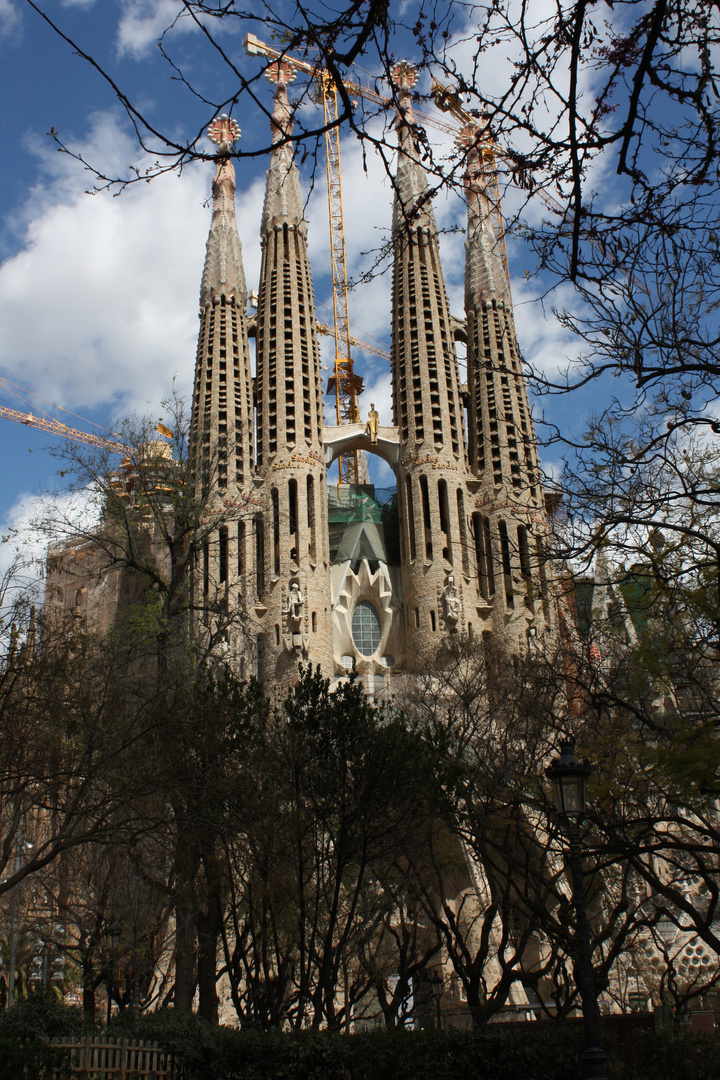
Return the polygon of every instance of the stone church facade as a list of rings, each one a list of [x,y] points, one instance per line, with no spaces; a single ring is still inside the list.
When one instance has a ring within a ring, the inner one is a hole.
[[[468,132],[466,297],[468,386],[461,386],[455,349],[456,324],[450,315],[426,173],[420,161],[406,65],[396,66],[398,159],[393,214],[392,345],[393,425],[324,426],[320,355],[300,179],[289,140],[292,125],[283,65],[274,65],[273,143],[261,225],[262,261],[256,318],[248,322],[246,285],[233,207],[234,173],[229,157],[228,120],[216,121],[217,155],[213,214],[201,291],[201,323],[193,397],[192,438],[207,471],[214,452],[216,497],[228,500],[252,491],[253,511],[227,523],[211,551],[204,579],[248,613],[255,649],[228,634],[228,653],[249,652],[256,672],[268,687],[292,681],[299,662],[318,664],[331,681],[344,677],[354,664],[371,695],[383,697],[396,677],[436,653],[443,635],[491,636],[515,652],[528,650],[531,639],[553,628],[545,545],[547,526],[534,436],[507,284],[474,132]],[[338,456],[354,450],[380,455],[395,471],[397,490],[380,493],[370,485],[328,485],[328,470]],[[256,335],[256,375],[252,383],[247,333]]]
[[[465,182],[468,211],[465,294],[468,377],[461,386],[455,347],[458,325],[450,313],[427,177],[421,162],[411,100],[413,71],[402,61],[395,67],[398,155],[392,225],[392,360],[393,424],[324,425],[322,374],[302,189],[292,147],[287,65],[273,64],[268,72],[274,85],[273,139],[261,225],[262,262],[255,315],[248,314],[248,293],[234,207],[235,177],[230,150],[240,131],[228,117],[215,119],[208,134],[217,146],[212,216],[200,294],[200,324],[193,391],[190,442],[197,498],[220,524],[209,532],[195,560],[193,582],[196,631],[220,638],[222,653],[241,676],[256,674],[268,688],[291,685],[301,662],[316,665],[335,683],[355,667],[370,696],[381,699],[391,693],[394,679],[422,665],[448,633],[494,642],[519,655],[532,648],[532,639],[554,631],[555,620],[545,548],[547,524],[535,442],[503,259],[499,247],[478,130],[470,126],[461,134],[468,149]],[[103,591],[104,622],[112,624],[112,585],[96,572],[92,582],[71,580],[85,563],[55,553],[47,571],[50,606],[78,615],[80,591]],[[335,459],[354,450],[381,456],[395,471],[396,489],[380,492],[370,484],[328,484],[328,473]],[[254,377],[248,338],[257,338]],[[81,602],[98,614],[90,593]]]

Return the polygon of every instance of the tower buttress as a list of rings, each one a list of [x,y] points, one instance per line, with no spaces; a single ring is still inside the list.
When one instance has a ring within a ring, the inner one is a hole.
[[[236,122],[222,114],[211,123],[207,136],[218,146],[213,191],[213,210],[200,293],[200,325],[193,392],[190,436],[194,497],[204,513],[217,515],[221,523],[216,532],[209,532],[195,572],[196,601],[206,610],[205,624],[212,630],[217,629],[209,613],[214,609],[230,613],[238,607],[245,611],[249,602],[246,570],[249,559],[246,499],[253,480],[252,384],[247,329],[247,290],[234,208],[235,172],[229,155],[233,143],[241,136]],[[222,620],[229,625],[233,620],[227,616]]]
[[[475,124],[466,124],[459,141],[468,148],[465,182],[468,210],[466,253],[465,302],[467,320],[469,408],[468,413],[470,466],[480,485],[473,502],[472,523],[479,590],[483,599],[493,606],[493,630],[514,647],[520,628],[510,629],[517,616],[525,615],[528,634],[533,636],[544,629],[550,618],[549,573],[546,550],[547,524],[535,437],[515,329],[511,300],[500,244],[493,225],[495,177],[492,147]]]
[[[295,76],[290,66],[280,60],[269,67],[265,75],[277,86],[272,120],[273,142],[261,226],[262,258],[257,317],[256,397],[257,409],[257,471],[263,509],[254,518],[257,613],[263,624],[259,642],[259,672],[269,685],[293,680],[299,659],[319,664],[329,675],[332,658],[330,607],[331,602],[326,480],[322,438],[323,432],[321,370],[312,285],[306,242],[307,225],[304,217],[298,172],[289,138],[292,127],[286,87]]]
[[[408,652],[411,657],[436,647],[440,635],[451,630],[466,630],[476,617],[473,603],[466,611],[465,592],[474,597],[468,516],[467,461],[462,419],[463,413],[451,318],[439,254],[437,228],[431,204],[426,173],[420,161],[409,94],[418,79],[412,66],[401,60],[392,71],[399,101],[397,125],[399,146],[393,213],[393,312],[392,365],[394,421],[399,428],[401,449],[398,479],[402,520],[404,601]]]

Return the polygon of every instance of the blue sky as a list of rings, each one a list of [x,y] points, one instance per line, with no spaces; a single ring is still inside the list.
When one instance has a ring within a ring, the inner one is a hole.
[[[186,394],[192,381],[197,325],[197,300],[209,219],[211,163],[193,163],[181,173],[135,185],[116,196],[107,191],[92,195],[93,177],[79,162],[59,152],[47,134],[51,127],[84,159],[112,172],[146,165],[110,87],[21,0],[0,0],[0,78],[5,106],[0,115],[4,152],[0,183],[0,375],[45,399],[96,423],[111,424],[134,412],[161,417],[161,400],[174,384]],[[171,79],[155,42],[177,8],[176,0],[47,0],[39,5],[139,103],[151,121],[186,138],[208,124],[213,110]],[[349,272],[354,277],[368,264],[362,253],[381,245],[390,220],[391,192],[380,162],[369,156],[365,173],[359,144],[350,136],[343,143],[343,181]],[[0,448],[5,466],[0,475],[0,529],[21,525],[32,512],[39,490],[54,486],[57,467],[48,436],[3,419],[0,423]],[[525,282],[524,271],[532,266],[520,247],[510,245],[511,267],[521,348],[540,368],[553,369],[572,348],[536,301],[536,284]],[[266,160],[247,159],[238,164],[237,216],[249,288],[255,288],[259,271],[259,222]],[[327,210],[322,171],[308,203],[309,239],[319,319],[331,323]],[[179,28],[171,39],[173,53],[207,96],[219,99],[233,90],[226,73],[204,48],[197,30]],[[385,273],[351,294],[350,315],[355,335],[369,333],[389,344],[389,276]],[[364,416],[374,400],[382,422],[391,422],[389,368],[382,359],[358,356],[355,362],[367,385],[360,409]],[[452,311],[462,315],[463,236],[449,232],[441,241]],[[267,142],[267,120],[258,109],[244,107],[237,115],[246,149]],[[456,195],[439,198],[435,209],[441,228],[462,224],[465,210]],[[227,34],[223,42],[242,71],[256,74],[261,61],[244,56],[241,34]],[[87,426],[33,398],[25,398],[35,414],[43,409],[74,426]],[[1,389],[0,404],[25,411],[23,398]],[[502,56],[487,77],[503,78],[508,62]],[[270,100],[270,89],[263,83],[258,91]]]

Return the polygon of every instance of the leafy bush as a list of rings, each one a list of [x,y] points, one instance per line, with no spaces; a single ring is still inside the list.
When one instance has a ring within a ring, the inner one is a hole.
[[[19,1080],[23,1077],[32,1080],[43,1076],[46,1070],[60,1061],[61,1052],[49,1045],[49,1040],[55,1038],[67,1038],[85,1031],[84,1019],[81,1011],[58,1003],[57,999],[48,995],[34,994],[17,1002],[12,1009],[0,1013],[0,1080]]]
[[[694,1034],[686,1027],[679,1024],[669,1024],[658,1029],[638,1032],[629,1044],[617,1069],[617,1076],[622,1080],[701,1080],[716,1080],[720,1075],[720,1036],[717,1032],[705,1034]]]
[[[136,1037],[156,1041],[165,1049],[173,1053],[181,1080],[576,1080],[580,1073],[581,1031],[549,1025],[508,1026],[494,1025],[477,1032],[447,1031],[367,1031],[349,1037],[325,1031],[305,1031],[283,1034],[204,1025],[197,1017],[182,1017],[169,1011],[139,1017],[135,1029]],[[113,1024],[113,1031],[129,1035],[128,1020],[124,1018],[121,1025]]]
[[[578,1080],[582,1075],[582,1024],[493,1024],[477,1031],[399,1031],[371,1030],[348,1036],[322,1031],[282,1033],[210,1026],[198,1017],[165,1010],[138,1016],[128,1011],[113,1019],[109,1035],[154,1042],[174,1056],[178,1080]],[[720,1037],[716,1034],[699,1036],[680,1026],[639,1031],[612,1054],[608,1072],[614,1080],[716,1080],[720,1075]],[[57,1060],[57,1052],[47,1044],[50,1039],[85,1035],[87,1030],[82,1013],[39,996],[24,1000],[0,1016],[0,1080],[40,1080]]]

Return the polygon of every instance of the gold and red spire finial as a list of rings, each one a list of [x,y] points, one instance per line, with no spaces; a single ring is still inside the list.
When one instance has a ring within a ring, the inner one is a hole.
[[[214,119],[209,126],[207,133],[207,137],[218,146],[218,156],[228,155],[233,144],[240,138],[241,132],[237,122],[226,114],[222,114]]]
[[[487,201],[485,193],[486,179],[483,174],[480,152],[480,144],[482,132],[481,125],[474,120],[470,119],[462,125],[455,138],[455,144],[465,152],[465,185],[467,201],[471,222],[475,223],[487,217],[488,211]]]
[[[401,59],[390,69],[390,80],[398,92],[398,103],[401,118],[412,124],[413,120],[411,100],[411,93],[417,84],[419,77],[417,67],[406,59]]]
[[[476,146],[480,132],[480,126],[475,120],[470,120],[461,127],[455,138],[455,142],[459,146],[470,150]]]
[[[296,71],[288,61],[279,59],[269,65],[264,72],[265,78],[272,84],[276,86],[275,101],[272,118],[273,142],[277,142],[291,133],[292,125],[292,116],[288,101],[287,88],[296,78]]]
[[[216,211],[234,211],[233,199],[236,185],[235,171],[229,156],[233,145],[240,137],[240,129],[236,121],[223,114],[214,119],[209,126],[207,133],[207,137],[218,146],[216,171],[213,183],[213,194]]]
[[[417,85],[418,79],[418,74],[417,67],[406,59],[401,59],[391,68],[390,75],[394,86],[398,89],[409,93]]]

